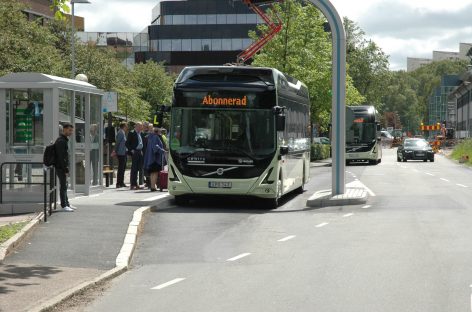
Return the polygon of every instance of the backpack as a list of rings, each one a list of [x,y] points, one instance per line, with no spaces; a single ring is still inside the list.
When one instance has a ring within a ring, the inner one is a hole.
[[[50,144],[46,146],[43,156],[43,164],[48,167],[53,166],[54,166],[56,162],[55,147],[55,143],[50,143]]]

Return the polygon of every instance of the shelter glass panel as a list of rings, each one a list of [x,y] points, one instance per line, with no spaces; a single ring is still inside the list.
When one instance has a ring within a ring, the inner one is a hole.
[[[43,131],[44,121],[43,112],[44,102],[42,89],[11,89],[7,91],[7,122],[5,126],[7,127],[7,145],[6,152],[10,154],[40,154],[43,152],[44,142]]]
[[[76,92],[75,101],[75,131],[74,135],[75,141],[75,181],[76,185],[85,185],[85,112],[86,108],[85,101],[85,95]]]
[[[90,98],[90,149],[91,181],[91,185],[95,186],[97,185],[101,185],[100,180],[100,170],[101,166],[100,157],[101,149],[100,138],[102,137],[101,133],[102,127],[100,127],[101,121],[101,97],[97,95],[91,95]]]

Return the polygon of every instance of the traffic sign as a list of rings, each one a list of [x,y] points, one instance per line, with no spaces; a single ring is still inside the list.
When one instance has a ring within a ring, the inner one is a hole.
[[[118,102],[117,104],[118,97],[117,92],[105,92],[102,98],[102,112],[106,113],[109,112],[117,112],[118,110]]]

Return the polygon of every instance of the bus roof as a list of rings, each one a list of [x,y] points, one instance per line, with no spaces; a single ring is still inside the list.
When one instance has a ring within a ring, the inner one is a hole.
[[[285,74],[274,68],[262,67],[240,66],[190,66],[183,69],[176,81],[176,85],[184,84],[190,80],[194,80],[202,82],[218,82],[211,79],[212,76],[222,76],[220,75],[239,77],[250,77],[263,83],[268,86],[276,86],[277,89],[286,89],[293,93],[304,97],[308,97],[308,89],[304,83],[290,76]],[[233,82],[237,83],[239,81],[224,81],[227,82]]]
[[[377,112],[374,106],[370,105],[361,105],[357,106],[346,106],[353,111],[358,112],[365,112],[369,114],[376,114]]]

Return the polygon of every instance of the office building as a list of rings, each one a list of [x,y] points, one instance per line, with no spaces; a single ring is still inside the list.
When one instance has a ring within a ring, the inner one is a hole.
[[[432,63],[432,59],[424,58],[416,58],[408,57],[407,60],[407,71],[410,72],[414,71],[420,68],[425,65]]]
[[[148,27],[149,41],[149,51],[136,53],[136,62],[144,62],[149,59],[159,62],[164,62],[169,71],[178,72],[185,66],[194,65],[220,65],[235,62],[238,54],[253,42],[248,36],[249,30],[255,30],[258,23],[263,21],[241,1],[227,0],[185,0],[183,1],[160,1],[153,10],[152,24]]]
[[[459,43],[459,52],[451,51],[432,51],[432,59],[426,58],[421,58],[407,57],[407,72],[415,71],[425,65],[429,64],[433,62],[437,62],[447,60],[459,60],[472,61],[472,43]]]
[[[456,138],[470,138],[472,133],[472,66],[470,66],[467,72],[460,76],[460,83],[450,94],[448,98],[450,104],[455,108],[456,120]]]

